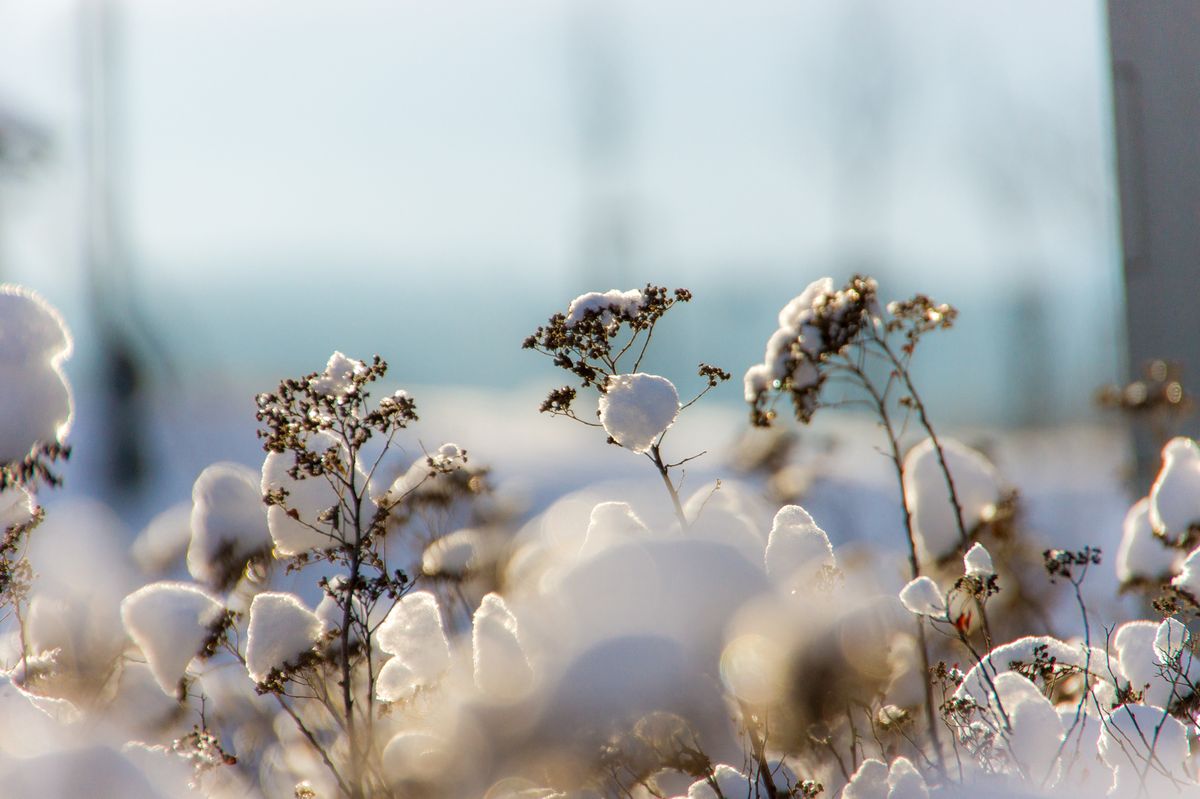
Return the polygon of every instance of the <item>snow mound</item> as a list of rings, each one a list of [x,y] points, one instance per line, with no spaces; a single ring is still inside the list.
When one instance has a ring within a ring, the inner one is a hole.
[[[904,467],[906,477],[905,496],[911,511],[914,536],[923,559],[939,560],[951,554],[963,543],[954,507],[951,503],[945,476],[932,440],[927,438],[912,448],[905,458]],[[940,439],[941,446],[962,509],[962,521],[967,533],[990,515],[1001,496],[1000,478],[992,464],[980,453],[954,440]]]
[[[309,477],[302,480],[291,479],[288,472],[295,462],[293,453],[269,452],[264,460],[260,488],[262,495],[282,489],[288,492],[283,505],[272,505],[267,508],[266,514],[269,536],[278,554],[285,556],[295,556],[312,549],[326,549],[336,545],[330,523],[318,520],[320,515],[339,505],[339,496],[325,476]],[[332,448],[342,450],[344,445],[334,436],[327,433],[316,433],[309,438],[306,448],[312,453],[322,453]]]
[[[836,561],[828,536],[814,521],[807,511],[796,505],[789,505],[780,509],[774,518],[764,556],[765,567],[769,577],[778,584],[787,584],[793,588],[810,582],[818,576],[823,567],[836,567]]]
[[[1163,465],[1150,491],[1150,523],[1155,531],[1170,538],[1181,538],[1193,524],[1200,524],[1200,446],[1190,438],[1176,437],[1165,445],[1162,452]]]
[[[863,761],[851,777],[842,794],[842,799],[927,799],[930,795],[924,779],[911,761],[904,757],[897,757],[890,766],[879,760],[871,758]]]
[[[210,628],[220,617],[223,607],[217,599],[196,586],[177,582],[158,582],[145,586],[126,597],[121,603],[121,620],[130,637],[142,651],[159,687],[169,695],[175,695],[189,663],[200,651],[210,633]]]
[[[15,285],[0,284],[0,409],[0,463],[23,460],[37,443],[61,443],[68,434],[73,415],[71,390],[62,370],[62,363],[72,353],[73,341],[59,313],[35,292]]]
[[[161,574],[169,571],[186,556],[192,537],[191,521],[192,505],[191,501],[178,503],[153,517],[134,542],[131,550],[134,560],[145,574]]]
[[[1146,497],[1135,503],[1128,512],[1123,522],[1123,533],[1116,557],[1115,567],[1118,579],[1123,583],[1139,580],[1160,580],[1178,571],[1183,556],[1179,550],[1171,547],[1153,534],[1153,527],[1150,521],[1150,498]]]
[[[265,592],[255,596],[250,607],[246,653],[247,667],[250,677],[258,684],[267,679],[272,669],[282,670],[285,666],[295,664],[299,657],[311,650],[321,637],[323,628],[320,619],[293,594],[278,592]]]
[[[616,501],[599,502],[592,508],[584,540],[579,553],[580,557],[588,557],[610,546],[626,541],[644,540],[649,534],[648,528],[628,503]]]
[[[364,374],[367,370],[365,363],[355,359],[349,358],[339,351],[335,351],[330,357],[323,373],[310,382],[309,386],[314,392],[337,398],[343,397],[351,391],[354,385],[352,378]]]
[[[599,400],[600,419],[605,431],[621,446],[639,453],[647,451],[674,421],[680,409],[679,397],[674,385],[664,377],[642,373],[614,375],[608,379],[605,392]]]
[[[450,650],[436,596],[428,592],[418,591],[409,594],[396,603],[378,629],[377,639],[380,649],[393,656],[383,665],[377,685],[377,696],[384,701],[397,701],[418,687],[429,686],[438,681],[450,665]]]
[[[192,535],[187,554],[188,572],[196,579],[216,587],[223,587],[240,574],[247,560],[258,553],[269,550],[271,543],[266,526],[265,509],[254,471],[237,463],[221,462],[205,468],[193,486],[190,522]]]
[[[604,292],[589,292],[577,297],[569,304],[565,323],[570,328],[590,313],[601,313],[602,323],[606,326],[611,323],[613,311],[621,315],[631,315],[640,310],[644,303],[644,294],[639,290],[622,291],[614,289]]]
[[[485,595],[474,615],[473,624],[474,681],[479,690],[487,696],[505,700],[517,698],[527,692],[532,680],[532,673],[519,639],[517,621],[500,595],[491,593]]]
[[[1113,637],[1113,645],[1121,671],[1134,691],[1144,692],[1143,702],[1154,705],[1168,706],[1192,693],[1191,685],[1200,679],[1200,665],[1184,647],[1189,640],[1186,630],[1175,619],[1167,619],[1160,623],[1145,620],[1128,622],[1118,628]]]
[[[1167,796],[1178,792],[1175,780],[1192,785],[1185,762],[1189,752],[1186,727],[1162,708],[1151,705],[1126,704],[1114,709],[1101,729],[1098,748],[1101,759],[1115,770],[1115,783],[1110,795],[1123,796]],[[1146,768],[1151,758],[1156,767]]]

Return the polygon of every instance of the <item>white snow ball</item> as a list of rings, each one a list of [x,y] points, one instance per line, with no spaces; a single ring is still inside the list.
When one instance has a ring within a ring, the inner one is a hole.
[[[976,542],[963,557],[965,574],[969,576],[977,576],[986,579],[995,574],[993,562],[989,552],[982,544]]]
[[[323,373],[311,381],[309,385],[314,392],[337,398],[343,397],[353,389],[353,378],[364,374],[367,370],[366,364],[358,360],[349,358],[339,351],[335,351],[330,357]]]
[[[299,555],[311,549],[327,549],[336,545],[332,523],[320,519],[322,514],[340,505],[338,494],[326,476],[309,477],[301,480],[293,480],[287,472],[294,464],[294,454],[269,452],[264,460],[260,488],[262,494],[282,489],[288,492],[283,505],[270,505],[265,512],[270,537],[278,554],[285,556]],[[311,436],[307,444],[308,452],[322,453],[332,448],[342,449],[342,443],[335,437],[327,433],[318,433]]]
[[[599,402],[600,419],[607,433],[621,446],[639,453],[647,451],[675,420],[680,408],[678,393],[672,383],[664,377],[642,373],[610,376]]]
[[[223,609],[222,604],[214,597],[195,585],[176,582],[158,582],[147,585],[124,598],[120,605],[122,622],[130,637],[142,651],[157,682],[166,694],[175,695],[189,663],[199,652],[210,634],[212,625],[219,619]]]
[[[780,509],[775,515],[764,556],[765,568],[772,581],[794,587],[794,582],[809,582],[825,567],[836,567],[836,562],[828,536],[814,521],[807,511],[797,505],[789,505]]]
[[[272,669],[282,669],[286,666],[295,664],[299,658],[313,648],[322,635],[322,622],[296,595],[280,592],[265,592],[255,596],[250,607],[246,656],[249,675],[258,684],[267,679]]]
[[[247,559],[258,553],[269,550],[271,543],[266,521],[266,509],[260,493],[257,477],[251,469],[236,463],[222,462],[205,468],[193,486],[190,522],[192,535],[187,554],[188,572],[198,580],[214,585],[222,585],[230,574],[239,574]]]
[[[0,284],[0,463],[22,460],[37,443],[62,443],[68,433],[73,415],[71,391],[62,369],[62,363],[73,351],[72,339],[59,313],[35,292],[18,286]]]
[[[449,666],[450,652],[437,599],[433,594],[423,591],[409,593],[398,601],[378,628],[377,639],[380,648],[391,655],[411,671],[419,683],[428,685],[437,681]]]
[[[611,310],[616,309],[618,313],[634,314],[644,305],[644,294],[639,290],[622,291],[613,289],[606,292],[589,292],[577,297],[569,304],[565,323],[569,328],[580,321],[590,312],[601,312],[604,324],[611,322]]]
[[[1154,535],[1150,517],[1150,497],[1144,497],[1131,507],[1124,520],[1122,538],[1117,552],[1115,564],[1118,579],[1123,583],[1139,580],[1158,580],[1177,572],[1182,555],[1178,549],[1168,546],[1166,542]]]
[[[955,510],[951,502],[946,477],[932,439],[927,438],[912,448],[905,458],[904,467],[906,478],[905,495],[912,514],[913,531],[923,559],[938,560],[955,551],[962,541]],[[992,512],[1001,495],[999,476],[990,462],[980,453],[954,440],[940,439],[941,447],[949,471],[954,483],[965,529],[967,534]]]
[[[485,595],[473,618],[474,681],[480,691],[488,696],[503,700],[510,700],[522,696],[530,687],[532,675],[524,650],[519,640],[517,621],[500,595],[491,593]]]
[[[1176,437],[1166,444],[1162,452],[1163,465],[1150,491],[1150,523],[1156,532],[1176,539],[1187,533],[1191,525],[1200,523],[1200,446],[1190,438]]]
[[[904,607],[914,614],[930,616],[936,618],[945,618],[947,614],[947,608],[944,596],[934,581],[929,576],[921,576],[910,581],[901,591],[899,595],[900,600]]]

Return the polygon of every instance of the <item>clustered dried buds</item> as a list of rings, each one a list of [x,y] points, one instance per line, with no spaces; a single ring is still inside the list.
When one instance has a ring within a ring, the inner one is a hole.
[[[376,434],[386,436],[418,419],[415,402],[406,392],[400,391],[381,399],[374,408],[367,408],[368,385],[386,375],[387,364],[377,355],[370,365],[335,354],[324,373],[312,373],[301,378],[283,380],[276,392],[259,394],[256,398],[257,408],[256,419],[266,427],[257,432],[267,452],[292,452],[297,460],[289,475],[294,479],[346,472],[338,447],[315,452],[308,450],[308,441],[315,433],[331,431],[352,450],[359,449]]]
[[[44,443],[39,441],[31,448],[29,453],[21,460],[0,464],[0,491],[16,487],[31,487],[41,484],[56,488],[62,484],[62,477],[54,468],[58,462],[68,460],[71,452],[70,446],[56,442]]]
[[[658,320],[678,302],[690,302],[692,293],[683,287],[671,291],[664,287],[647,284],[643,290],[596,292],[582,295],[572,302],[566,314],[556,313],[523,342],[523,348],[536,350],[552,357],[555,365],[571,373],[581,380],[581,387],[594,386],[603,394],[608,377],[620,372],[619,363],[626,354],[634,353],[635,361],[631,370],[636,373]],[[574,395],[565,388],[554,390],[542,406],[542,411],[569,414]],[[627,339],[621,336],[623,328],[629,333]]]
[[[1053,583],[1059,578],[1073,580],[1074,576],[1073,567],[1082,566],[1085,570],[1090,565],[1099,565],[1101,561],[1101,549],[1089,546],[1076,551],[1057,549],[1048,549],[1043,552],[1043,566]]]

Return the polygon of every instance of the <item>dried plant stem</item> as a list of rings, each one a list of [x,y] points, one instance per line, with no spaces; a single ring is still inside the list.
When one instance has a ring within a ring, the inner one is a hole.
[[[847,359],[845,367],[856,377],[873,401],[889,445],[889,458],[893,465],[899,486],[899,491],[909,552],[911,578],[915,579],[921,576],[912,522],[912,514],[907,497],[905,472],[898,439],[886,401],[878,389],[859,365]],[[925,692],[925,704],[926,718],[929,734],[939,770],[945,775],[946,769],[938,729],[938,722],[934,702],[933,688],[930,679],[930,663],[923,619],[918,625],[918,639],[922,669],[922,680]]]
[[[669,468],[662,458],[659,444],[653,444],[647,455],[654,464],[659,473],[671,499],[675,513],[683,531],[688,530],[688,522],[676,487],[670,477]]]

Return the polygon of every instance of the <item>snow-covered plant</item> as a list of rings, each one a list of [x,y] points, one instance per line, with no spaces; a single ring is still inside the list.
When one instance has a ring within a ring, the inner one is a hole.
[[[557,313],[524,340],[523,347],[551,356],[555,365],[579,379],[581,389],[594,388],[600,394],[595,423],[579,416],[574,406],[579,391],[570,385],[551,390],[539,411],[564,416],[605,431],[609,442],[646,456],[657,469],[670,496],[680,525],[686,529],[689,523],[670,472],[692,458],[688,457],[670,464],[660,451],[663,439],[680,412],[687,409],[718,384],[731,378],[729,372],[702,362],[696,371],[706,384],[692,399],[682,405],[675,385],[667,378],[638,371],[649,347],[656,324],[676,304],[689,302],[693,295],[685,288],[673,290],[648,284],[643,290],[589,292],[573,299],[565,313]]]

